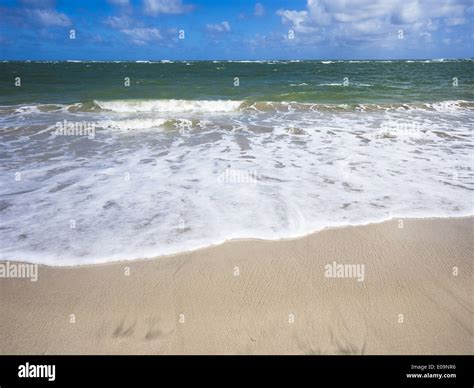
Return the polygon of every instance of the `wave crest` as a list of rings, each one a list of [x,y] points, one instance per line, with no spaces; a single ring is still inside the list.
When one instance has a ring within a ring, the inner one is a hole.
[[[243,101],[227,100],[179,100],[172,99],[168,100],[121,100],[103,101],[95,100],[94,102],[100,109],[124,113],[131,112],[209,112],[229,112],[238,110]]]

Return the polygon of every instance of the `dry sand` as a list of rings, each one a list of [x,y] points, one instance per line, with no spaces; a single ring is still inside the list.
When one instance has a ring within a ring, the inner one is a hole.
[[[317,354],[474,354],[473,295],[474,217],[453,219],[405,220],[401,229],[397,220],[366,226],[326,230],[300,239],[280,241],[235,241],[197,251],[162,258],[80,267],[40,267],[38,282],[27,279],[0,279],[0,354]],[[360,282],[353,278],[326,278],[324,265],[334,262],[341,264],[365,264],[365,280]],[[453,275],[453,267],[458,267],[458,276]]]

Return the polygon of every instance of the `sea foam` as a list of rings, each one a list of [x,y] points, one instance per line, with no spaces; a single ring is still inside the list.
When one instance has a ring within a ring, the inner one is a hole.
[[[472,167],[472,143],[473,105],[466,101],[449,101],[436,103],[341,105],[282,102],[153,100],[100,101],[84,110],[79,104],[50,106],[9,107],[2,116],[2,165],[0,169],[0,214],[2,222],[0,260],[19,260],[52,265],[76,265],[159,256],[216,244],[235,238],[275,239],[296,237],[329,227],[364,224],[399,217],[439,217],[472,215],[474,182]],[[64,121],[96,124],[95,136],[52,136],[53,124]]]
[[[221,100],[171,100],[126,100],[104,101],[94,101],[101,109],[110,110],[116,112],[138,112],[143,111],[166,112],[227,112],[237,110],[243,101]]]

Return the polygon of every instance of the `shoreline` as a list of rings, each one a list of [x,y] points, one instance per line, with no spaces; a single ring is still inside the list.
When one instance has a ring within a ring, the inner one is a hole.
[[[39,266],[38,281],[32,283],[27,279],[0,279],[0,332],[1,354],[468,354],[474,354],[473,293],[474,221],[473,216],[460,218],[424,219],[403,219],[403,228],[399,227],[398,219],[377,224],[328,229],[297,239],[272,241],[260,240],[230,241],[218,246],[160,258],[72,267]],[[329,276],[325,272],[332,263],[365,266],[358,279],[345,271],[349,277]]]
[[[326,231],[355,228],[363,227],[373,225],[379,225],[400,220],[407,221],[440,220],[461,220],[474,218],[474,214],[468,214],[470,215],[452,216],[409,217],[393,217],[377,221],[369,221],[365,223],[355,224],[347,224],[335,226],[330,226],[304,234],[300,236],[283,238],[268,239],[264,238],[232,238],[223,241],[186,250],[179,251],[172,253],[158,255],[147,257],[141,257],[103,261],[100,259],[96,262],[82,264],[62,265],[54,265],[18,259],[0,259],[0,263],[15,263],[36,264],[40,267],[55,268],[71,268],[101,266],[124,263],[128,263],[138,261],[146,261],[170,258],[186,254],[190,254],[204,250],[211,249],[230,243],[236,242],[240,243],[251,242],[273,242],[298,241]]]

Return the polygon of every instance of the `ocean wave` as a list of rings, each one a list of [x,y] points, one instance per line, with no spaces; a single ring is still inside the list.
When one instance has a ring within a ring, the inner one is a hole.
[[[343,86],[343,83],[321,83],[319,84],[317,85],[319,86]]]
[[[238,109],[244,101],[228,100],[177,100],[173,99],[167,100],[117,100],[103,101],[95,100],[93,103],[103,110],[107,110],[117,112],[188,112],[230,112],[238,110]]]
[[[329,227],[358,224],[400,217],[462,216],[471,214],[474,185],[472,166],[472,112],[474,102],[459,101],[401,104],[335,104],[251,101],[186,101],[179,104],[175,100],[127,101],[106,101],[119,105],[120,111],[103,110],[92,101],[73,104],[38,104],[27,107],[36,117],[14,112],[20,106],[8,107],[8,125],[1,125],[4,169],[0,169],[0,182],[11,182],[13,172],[21,166],[22,178],[13,185],[0,185],[0,211],[3,229],[0,235],[0,257],[9,260],[30,260],[51,265],[70,265],[163,255],[215,244],[234,238],[252,238],[271,239],[296,237]],[[63,120],[99,125],[93,139],[77,134],[49,136],[54,127],[46,127]],[[214,116],[209,109],[215,103],[234,109]],[[155,113],[157,104],[163,113]],[[169,114],[168,105],[175,106]]]
[[[441,101],[429,104],[426,104],[427,107],[430,107],[438,111],[449,111],[465,109],[474,109],[474,102],[472,101],[460,100],[448,100],[446,101]]]
[[[240,109],[243,110],[250,109],[260,111],[326,111],[330,112],[347,111],[373,111],[410,110],[425,110],[442,112],[446,112],[470,109],[474,109],[474,101],[455,100],[443,101],[431,103],[398,103],[376,104],[371,103],[363,104],[332,104],[310,103],[282,101],[280,102],[252,102],[248,101],[241,104]]]
[[[152,129],[167,130],[193,130],[197,128],[205,128],[206,120],[179,118],[126,118],[124,119],[114,119],[98,120],[95,124],[98,128],[122,130],[148,130]]]
[[[130,130],[159,128],[165,124],[167,120],[165,119],[157,119],[153,118],[145,119],[136,118],[136,119],[110,120],[101,120],[96,123],[97,126],[101,128],[110,128],[124,130]]]
[[[225,113],[253,111],[267,112],[298,111],[326,111],[330,112],[347,111],[387,111],[396,110],[400,111],[421,110],[444,112],[450,112],[474,109],[474,101],[460,100],[451,100],[432,102],[402,103],[383,103],[378,104],[372,103],[320,103],[289,101],[263,101],[241,100],[171,100],[110,100],[106,101],[98,100],[69,104],[36,104],[6,105],[0,106],[0,115],[19,115],[42,114],[112,112],[125,114],[138,112],[163,113]],[[308,86],[303,83],[294,86]]]
[[[372,87],[372,85],[370,84],[354,82],[352,82],[347,85],[353,86],[368,87]],[[320,86],[339,86],[337,87],[344,86],[344,84],[342,83],[321,83],[317,85]]]
[[[297,83],[299,84],[293,83],[292,83],[289,85],[293,87],[298,86],[308,86],[308,84],[304,82],[302,83]]]

